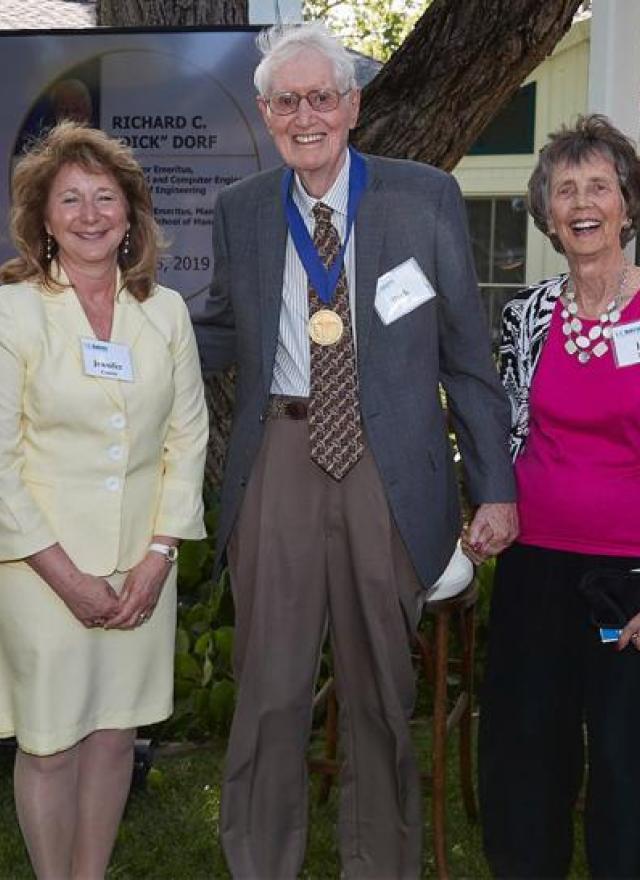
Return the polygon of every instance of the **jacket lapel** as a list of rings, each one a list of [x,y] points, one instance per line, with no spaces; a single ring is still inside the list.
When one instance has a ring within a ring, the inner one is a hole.
[[[44,291],[44,298],[49,319],[63,337],[77,362],[80,371],[84,372],[81,344],[81,338],[95,338],[95,335],[78,298],[66,275],[60,270],[56,280],[65,287],[59,291]],[[139,302],[125,289],[120,289],[121,279],[118,272],[116,289],[120,292],[116,296],[111,337],[111,341],[128,346],[132,352],[136,342],[147,319]],[[122,389],[119,381],[93,377],[93,381],[97,383],[111,400],[121,407],[123,403]]]
[[[43,290],[43,295],[47,317],[54,326],[73,353],[75,359],[82,367],[82,359],[80,339],[86,337],[93,337],[94,333],[72,287],[68,286],[62,290],[56,291]]]
[[[258,215],[258,272],[260,295],[263,374],[267,393],[270,389],[277,345],[287,238],[287,227],[279,189],[280,183],[280,174],[274,174],[259,206]]]
[[[529,361],[529,387],[538,363],[541,352],[547,338],[556,303],[562,292],[567,275],[563,274],[551,280],[542,289],[539,297],[532,297],[530,313],[528,320],[522,322],[521,332],[524,336],[524,343],[521,339],[522,350]]]
[[[369,180],[367,189],[362,199],[355,222],[356,278],[356,323],[358,369],[361,374],[365,363],[370,332],[385,229],[386,217],[380,196],[384,185],[375,171],[373,163],[366,157]]]
[[[113,342],[129,346],[132,352],[143,328],[148,321],[142,304],[131,294],[125,289],[121,289],[116,297],[111,338]]]
[[[84,375],[84,365],[82,355],[81,339],[85,338],[94,339],[95,335],[73,288],[69,286],[59,292],[44,292],[46,309],[49,320],[64,339],[66,344],[77,363],[77,367],[80,373]],[[116,404],[122,406],[122,397],[116,381],[93,377],[93,379]]]

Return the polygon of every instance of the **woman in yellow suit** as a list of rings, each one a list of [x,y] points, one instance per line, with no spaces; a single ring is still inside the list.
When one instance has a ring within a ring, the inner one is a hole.
[[[155,284],[157,229],[144,176],[128,148],[98,131],[67,122],[60,125],[18,163],[13,180],[12,234],[20,256],[0,267],[0,446],[0,736],[16,736],[15,796],[18,818],[38,880],[93,880],[104,876],[129,787],[136,725],[160,721],[171,713],[177,546],[180,540],[203,538],[201,491],[208,426],[199,364],[188,312],[179,294]]]

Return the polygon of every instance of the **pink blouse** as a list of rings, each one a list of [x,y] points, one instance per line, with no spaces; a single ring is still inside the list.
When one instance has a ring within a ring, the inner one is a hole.
[[[615,363],[612,340],[607,354],[584,365],[564,350],[562,303],[558,300],[530,392],[530,433],[524,448],[515,465],[521,533],[518,539],[521,543],[581,553],[617,556],[640,556],[640,364],[618,368]],[[621,323],[640,320],[640,294],[636,294],[624,310]],[[594,323],[581,319],[587,329]]]

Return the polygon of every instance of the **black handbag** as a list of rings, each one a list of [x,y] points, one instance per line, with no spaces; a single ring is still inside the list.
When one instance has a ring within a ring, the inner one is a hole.
[[[618,570],[604,567],[593,569],[585,573],[578,586],[578,590],[585,600],[590,610],[591,619],[595,626],[602,628],[622,628],[633,617],[640,612],[640,569]]]

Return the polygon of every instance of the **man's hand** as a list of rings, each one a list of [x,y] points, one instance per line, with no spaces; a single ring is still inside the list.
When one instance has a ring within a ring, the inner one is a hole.
[[[461,545],[464,552],[474,563],[478,565],[491,556],[498,554],[512,543],[518,535],[518,521],[516,504],[515,503],[487,503],[480,505],[469,527],[464,530],[461,539]]]

